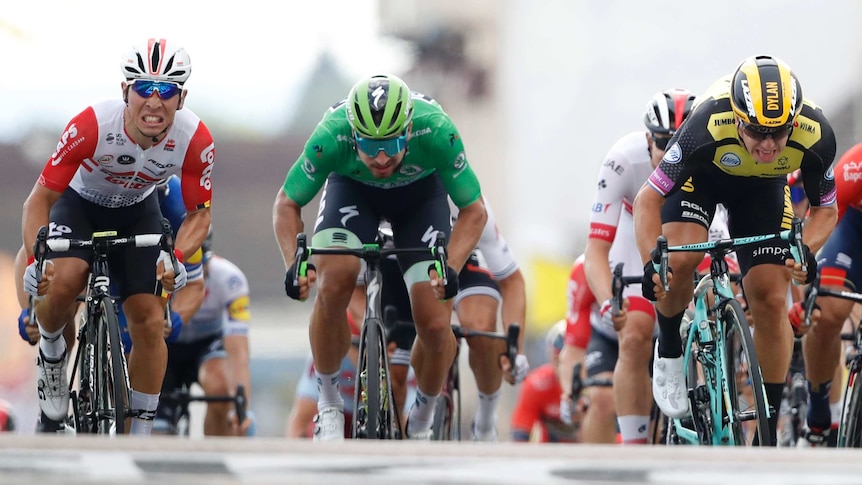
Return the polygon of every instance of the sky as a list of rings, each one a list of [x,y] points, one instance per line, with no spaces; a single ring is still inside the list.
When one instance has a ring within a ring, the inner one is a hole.
[[[25,2],[5,2],[0,12],[0,63],[3,67],[0,86],[0,142],[15,142],[34,125],[46,125],[58,133],[70,118],[97,100],[120,97],[120,58],[130,46],[158,36],[183,45],[192,59],[193,72],[186,86],[189,91],[188,106],[202,116],[213,112],[253,131],[267,133],[282,128],[290,102],[322,49],[329,48],[347,75],[356,78],[371,74],[368,69],[397,71],[405,66],[405,51],[399,43],[378,38],[377,0],[349,0],[205,2],[183,0],[149,3],[90,0],[83,2],[56,0],[33,0]]]

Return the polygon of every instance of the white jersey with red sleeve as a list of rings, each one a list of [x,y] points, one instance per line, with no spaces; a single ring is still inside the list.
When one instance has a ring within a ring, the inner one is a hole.
[[[487,220],[482,233],[476,247],[480,264],[491,272],[495,280],[505,279],[516,271],[519,266],[507,242],[498,229],[494,213],[487,199],[483,195],[483,200],[487,214]],[[450,197],[449,199],[450,210],[453,224],[457,217],[459,210]]]
[[[66,127],[56,148],[41,173],[38,183],[50,189],[61,192],[70,187],[87,201],[109,208],[126,207],[140,202],[150,195],[159,181],[165,180],[174,174],[180,174],[184,201],[187,210],[194,210],[210,206],[212,192],[210,177],[215,155],[214,143],[207,127],[194,113],[187,109],[177,110],[174,122],[162,140],[145,151],[125,133],[124,122],[125,103],[118,99],[92,105],[73,118]]]
[[[604,159],[599,173],[596,194],[591,210],[589,237],[614,242],[617,238],[617,231],[621,224],[621,216],[625,214],[631,215],[633,202],[639,190],[652,172],[649,149],[646,132],[635,132],[624,136],[611,147]],[[634,247],[634,241],[625,242]]]
[[[862,210],[862,142],[855,145],[842,155],[840,159],[836,162],[834,170],[837,193],[837,201],[840,220],[848,208],[859,211]]]

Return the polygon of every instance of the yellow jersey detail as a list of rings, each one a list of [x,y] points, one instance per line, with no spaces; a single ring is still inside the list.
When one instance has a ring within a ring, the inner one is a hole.
[[[692,181],[692,177],[689,177],[683,185],[680,190],[691,193],[692,191],[693,193],[695,189]]]
[[[109,230],[111,231],[106,231],[94,232],[92,235],[93,238],[108,237],[114,237],[118,235],[117,231]]]
[[[228,313],[230,320],[237,321],[250,321],[250,302],[248,296],[240,296],[231,302],[228,306]]]
[[[804,148],[809,149],[822,138],[821,124],[809,118],[800,115],[798,116],[791,135],[790,140],[791,140],[803,146]]]
[[[727,111],[723,112],[715,113],[710,116],[708,124],[708,130],[713,139],[717,141],[727,139],[738,138],[738,131],[735,117],[732,111]]]
[[[190,257],[186,258],[185,264],[191,265],[200,263],[202,260],[203,253],[201,248],[198,248]]]

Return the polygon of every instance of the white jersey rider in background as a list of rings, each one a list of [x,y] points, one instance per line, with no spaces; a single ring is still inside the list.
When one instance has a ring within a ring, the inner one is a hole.
[[[500,396],[500,388],[504,375],[508,383],[515,385],[523,381],[529,370],[529,362],[523,352],[523,341],[525,333],[526,295],[524,279],[514,255],[497,227],[495,217],[488,200],[483,198],[488,218],[475,251],[482,266],[490,272],[498,286],[502,297],[502,317],[505,330],[513,323],[520,325],[519,352],[513,367],[505,358],[499,358],[505,351],[505,342],[496,339],[480,338],[467,339],[470,350],[469,361],[476,380],[479,396],[477,411],[472,423],[474,439],[482,441],[496,441],[496,409]],[[482,294],[488,287],[482,286],[461,289],[455,299],[454,307],[462,326],[476,330],[494,332],[498,330],[497,319],[498,295]],[[453,223],[458,215],[458,208],[449,200]]]
[[[249,286],[246,276],[234,263],[211,252],[211,235],[204,244],[204,278],[206,290],[204,299],[196,313],[183,327],[177,341],[168,345],[168,364],[163,391],[167,392],[184,384],[199,383],[207,395],[217,396],[234,395],[237,385],[243,385],[248,405],[251,392],[250,382],[248,337],[250,318]],[[233,403],[214,403],[208,403],[204,426],[204,434],[208,436],[246,435],[252,433],[254,416],[249,410],[245,423],[237,423],[233,411]],[[157,416],[156,428],[161,429],[161,419],[168,418],[166,409],[160,406]]]
[[[595,301],[590,320],[592,331],[585,358],[586,377],[613,381],[613,387],[593,387],[589,392],[591,403],[583,422],[582,440],[589,443],[614,443],[618,426],[624,443],[646,443],[650,411],[652,405],[649,368],[655,324],[655,313],[652,303],[642,297],[639,285],[631,285],[624,290],[623,312],[615,318],[611,309],[612,287],[612,267],[624,262],[624,275],[639,274],[642,267],[633,228],[632,204],[637,193],[664,155],[668,141],[690,112],[696,98],[691,92],[683,89],[671,89],[655,94],[647,104],[644,122],[647,129],[625,135],[612,146],[603,160],[599,173],[595,198],[591,209],[589,238],[585,248],[584,269],[586,280]],[[561,381],[564,394],[561,401],[563,408],[572,405],[568,402],[571,385],[573,361],[562,366]]]

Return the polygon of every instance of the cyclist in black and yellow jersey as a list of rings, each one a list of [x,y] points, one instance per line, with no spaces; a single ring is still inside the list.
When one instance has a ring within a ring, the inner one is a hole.
[[[722,202],[728,210],[730,234],[735,237],[774,233],[789,228],[793,214],[785,175],[801,168],[805,192],[811,206],[803,237],[806,248],[807,273],[790,256],[788,243],[771,241],[751,245],[737,252],[753,320],[756,324],[755,343],[770,404],[778,410],[791,356],[793,335],[786,316],[786,297],[790,280],[804,284],[816,274],[815,254],[829,237],[837,219],[835,182],[831,168],[837,146],[832,128],[820,108],[804,98],[799,81],[786,63],[769,55],[746,58],[731,76],[722,78],[705,93],[688,119],[674,135],[662,160],[638,194],[634,204],[634,220],[638,246],[644,266],[643,295],[656,302],[660,333],[655,352],[653,387],[654,399],[667,416],[682,417],[689,413],[682,367],[680,321],[693,293],[693,272],[703,257],[702,253],[675,252],[670,255],[670,266],[675,274],[666,293],[651,262],[657,236],[664,233],[670,246],[705,241],[716,203]],[[774,413],[769,424],[774,444],[778,412]]]

